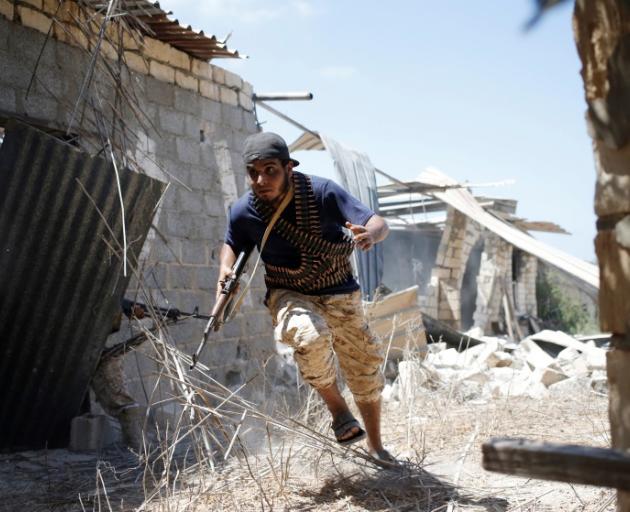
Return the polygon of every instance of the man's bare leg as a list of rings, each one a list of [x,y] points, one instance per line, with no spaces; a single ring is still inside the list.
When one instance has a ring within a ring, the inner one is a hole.
[[[335,382],[330,387],[317,390],[324,401],[332,416],[333,424],[339,416],[350,411]],[[351,427],[337,439],[341,441],[352,437],[359,432],[359,427]]]
[[[367,433],[369,449],[372,452],[378,453],[384,450],[382,443],[380,430],[381,408],[381,404],[380,399],[373,402],[356,402],[364,422],[364,425]]]

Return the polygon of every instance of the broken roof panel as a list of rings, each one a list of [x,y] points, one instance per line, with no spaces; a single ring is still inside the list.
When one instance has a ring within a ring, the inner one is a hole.
[[[101,158],[93,158],[74,147],[26,125],[10,121],[0,151],[0,312],[0,437],[0,451],[64,446],[68,438],[71,418],[77,415],[116,314],[129,277],[123,275],[120,248],[122,237],[121,210],[114,169],[111,163]],[[123,197],[129,261],[135,262],[148,232],[155,208],[163,192],[164,184],[141,174],[120,169],[120,184]]]
[[[582,260],[560,250],[547,245],[484,210],[477,202],[470,192],[463,188],[453,188],[458,183],[436,169],[430,169],[420,174],[419,181],[441,187],[442,192],[433,192],[434,196],[444,201],[460,212],[474,220],[499,236],[511,244],[562,270],[594,287],[599,289],[599,270],[597,266]]]
[[[203,60],[210,60],[214,58],[240,58],[241,56],[238,51],[228,49],[226,44],[228,39],[222,40],[213,35],[208,36],[202,31],[194,31],[191,26],[184,27],[179,24],[178,20],[172,20],[168,18],[169,13],[162,10],[158,2],[153,3],[147,0],[120,0],[118,10],[123,14],[127,14],[131,19],[131,24],[138,27],[143,33],[170,45],[196,58]],[[82,3],[99,12],[105,11],[110,4],[101,0],[82,0]]]

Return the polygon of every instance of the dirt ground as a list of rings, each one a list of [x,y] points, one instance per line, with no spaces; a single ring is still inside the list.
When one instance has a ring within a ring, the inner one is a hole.
[[[409,403],[386,402],[383,408],[383,435],[387,447],[404,462],[400,469],[382,470],[368,460],[362,447],[343,450],[330,441],[327,416],[315,400],[297,415],[298,424],[286,419],[272,426],[260,418],[243,425],[224,463],[217,458],[214,468],[194,466],[194,446],[181,443],[180,452],[167,472],[159,463],[146,464],[130,453],[115,449],[99,456],[60,450],[0,455],[0,511],[121,510],[182,511],[261,510],[396,511],[614,511],[614,490],[526,479],[486,472],[481,468],[481,444],[492,436],[509,436],[594,446],[609,446],[607,397],[585,390],[581,396],[555,396],[542,400],[518,397],[465,401],[447,388],[431,390],[421,389]]]

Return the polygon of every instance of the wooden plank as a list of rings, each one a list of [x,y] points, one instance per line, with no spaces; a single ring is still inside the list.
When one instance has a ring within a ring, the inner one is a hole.
[[[373,333],[379,336],[387,336],[391,331],[395,315],[396,318],[396,329],[409,326],[411,327],[414,321],[422,328],[422,314],[420,308],[416,306],[402,310],[391,315],[392,316],[374,318],[369,320],[370,327]]]
[[[416,285],[401,291],[387,295],[382,299],[378,301],[364,303],[366,316],[370,319],[391,315],[403,310],[411,307],[417,304],[417,298],[418,286]]]
[[[493,438],[482,445],[483,459],[482,463],[485,470],[532,478],[598,486],[630,490],[630,457],[621,451],[608,448],[599,448],[576,445],[545,443],[519,438]]]

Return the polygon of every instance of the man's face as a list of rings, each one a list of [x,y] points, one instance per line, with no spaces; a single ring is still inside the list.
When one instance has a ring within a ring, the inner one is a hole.
[[[289,181],[293,166],[290,161],[285,167],[279,159],[265,159],[261,160],[255,160],[247,165],[247,172],[251,188],[255,195],[259,197],[262,201],[273,204],[279,200],[288,189]]]

